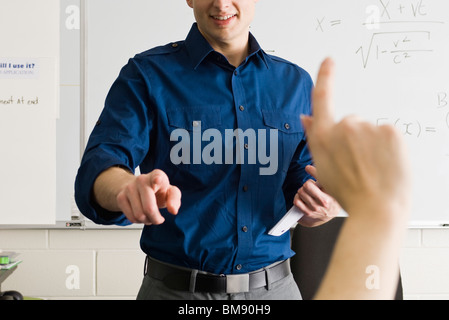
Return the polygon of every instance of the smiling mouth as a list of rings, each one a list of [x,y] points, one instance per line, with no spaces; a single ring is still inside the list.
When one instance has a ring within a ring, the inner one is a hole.
[[[232,15],[218,16],[210,16],[216,20],[223,21],[224,21],[228,20],[236,16],[236,14],[230,14]]]

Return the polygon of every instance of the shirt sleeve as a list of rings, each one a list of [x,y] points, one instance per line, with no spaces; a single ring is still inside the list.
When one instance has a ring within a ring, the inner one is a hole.
[[[306,134],[304,131],[304,137],[299,144],[293,157],[288,170],[286,178],[283,185],[283,190],[286,203],[286,208],[289,209],[293,204],[293,199],[298,189],[308,180],[315,179],[304,170],[307,165],[313,165],[313,160],[307,145]],[[299,102],[301,113],[307,115],[312,115],[312,109],[311,96],[313,88],[313,82],[309,74],[305,70],[298,68],[301,76],[300,80],[302,84],[300,87],[302,91],[301,98]]]
[[[305,166],[313,164],[312,158],[307,147],[306,141],[302,141],[298,147],[295,153],[294,160],[292,161],[288,170],[286,178],[283,185],[283,190],[286,203],[286,208],[289,209],[293,204],[293,200],[296,193],[308,179],[315,179],[305,171]]]
[[[132,58],[121,71],[119,76],[112,86],[106,99],[105,106],[91,134],[82,159],[75,183],[75,199],[79,209],[86,217],[99,224],[115,225],[126,225],[130,224],[122,212],[109,212],[98,205],[93,199],[92,195],[93,185],[97,177],[104,171],[113,166],[121,166],[133,172],[142,161],[148,153],[150,141],[150,133],[153,120],[149,100],[149,86],[142,74],[138,64]]]

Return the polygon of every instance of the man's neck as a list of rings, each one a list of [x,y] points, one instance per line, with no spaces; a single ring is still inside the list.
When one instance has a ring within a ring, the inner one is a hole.
[[[249,45],[248,43],[243,47],[229,47],[213,48],[217,51],[224,55],[227,59],[230,64],[237,68],[247,57],[249,53]]]
[[[203,33],[203,35],[215,51],[216,51],[224,55],[227,59],[229,63],[237,68],[247,57],[249,54],[250,47],[249,42],[249,31],[248,34],[243,35],[237,39],[232,40],[234,41],[226,42],[218,41],[214,39],[209,39],[208,36]]]

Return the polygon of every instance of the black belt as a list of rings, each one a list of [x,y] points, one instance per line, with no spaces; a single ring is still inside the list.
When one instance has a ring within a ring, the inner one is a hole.
[[[196,270],[179,267],[161,262],[149,257],[146,260],[145,274],[151,277],[161,281],[169,288],[173,290],[196,292],[221,293],[235,293],[248,292],[252,289],[264,287],[268,287],[273,283],[287,277],[291,272],[289,259],[284,261],[250,273],[231,275],[219,275],[207,273]]]

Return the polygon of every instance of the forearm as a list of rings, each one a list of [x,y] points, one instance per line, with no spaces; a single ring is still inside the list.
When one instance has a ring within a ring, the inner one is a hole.
[[[98,205],[107,210],[113,212],[117,212],[121,211],[118,205],[117,200],[117,196],[125,186],[134,180],[135,176],[130,172],[120,167],[112,167],[99,175],[94,184],[93,191],[93,196]]]
[[[363,214],[349,215],[342,229],[329,266],[315,299],[392,299],[397,286],[399,271],[399,257],[401,245],[405,230],[405,213],[409,209],[396,206],[385,207],[380,205],[376,207],[367,204],[356,210],[364,210]]]

